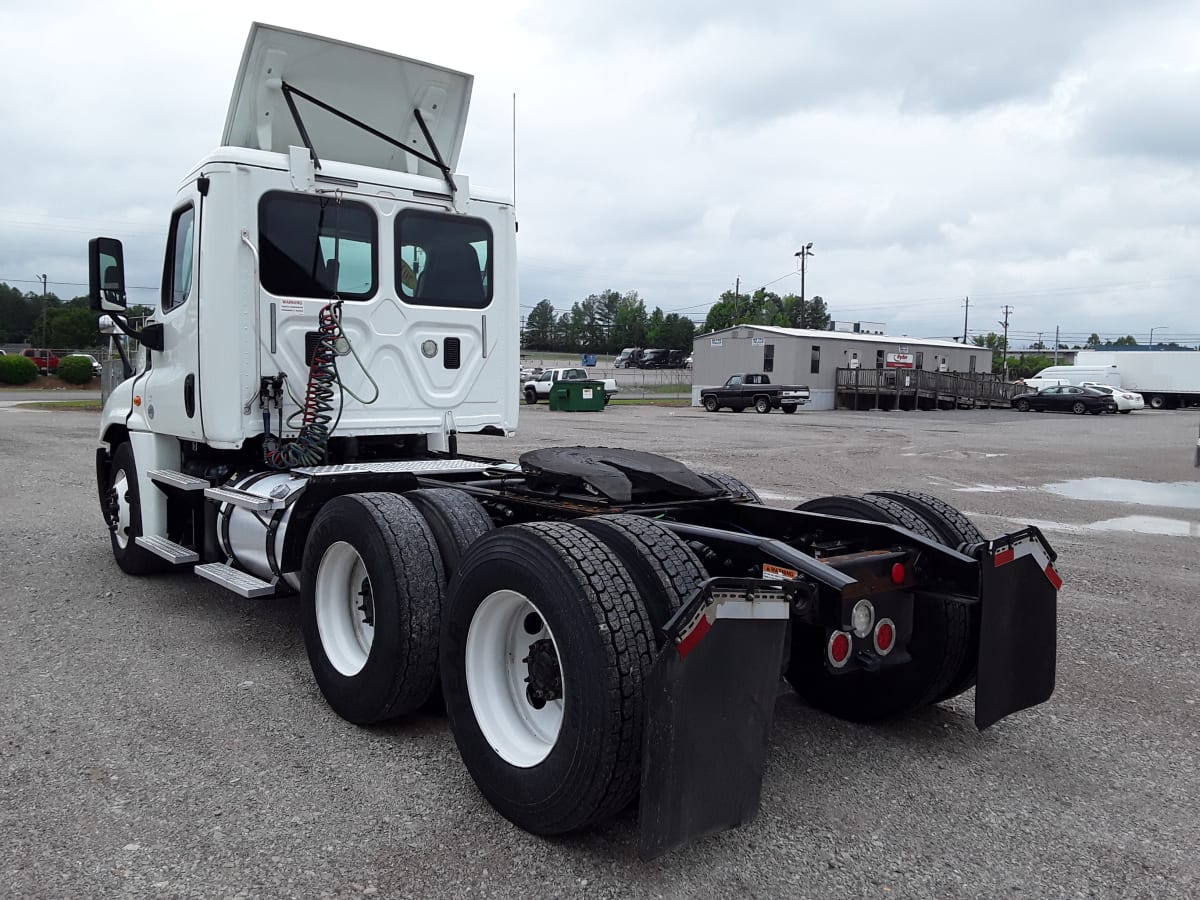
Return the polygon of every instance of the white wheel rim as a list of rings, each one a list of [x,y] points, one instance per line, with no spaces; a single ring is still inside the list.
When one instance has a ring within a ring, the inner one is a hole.
[[[116,527],[115,536],[118,546],[124,550],[130,542],[129,530],[131,526],[131,508],[127,497],[129,490],[129,482],[125,469],[120,469],[113,480],[112,486],[116,499]]]
[[[339,541],[329,546],[322,557],[315,583],[315,612],[319,636],[327,659],[338,672],[347,677],[357,675],[366,665],[373,642],[374,626],[374,606],[370,581],[364,561],[356,549],[348,543]]]
[[[553,635],[540,612],[524,595],[510,590],[499,590],[487,596],[475,612],[467,636],[465,651],[465,673],[469,697],[475,718],[486,740],[504,761],[516,767],[529,768],[541,763],[554,747],[562,726],[566,685],[562,685],[564,697],[546,702],[540,709],[535,708],[526,694],[528,667],[524,661],[534,641],[550,639],[557,657],[559,649]],[[529,627],[534,624],[541,625],[536,632],[530,634]],[[562,681],[562,666],[559,662],[559,676]]]

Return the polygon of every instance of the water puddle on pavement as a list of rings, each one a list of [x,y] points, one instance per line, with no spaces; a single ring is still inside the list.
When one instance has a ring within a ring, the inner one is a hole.
[[[1200,537],[1200,522],[1149,516],[1127,516],[1091,523],[1088,527],[1095,530],[1124,531],[1146,534],[1177,536]]]
[[[1200,509],[1200,482],[1168,483],[1154,483],[1127,479],[1099,477],[1073,480],[1045,485],[1044,489],[1056,494],[1073,499],[1107,501],[1186,509]]]

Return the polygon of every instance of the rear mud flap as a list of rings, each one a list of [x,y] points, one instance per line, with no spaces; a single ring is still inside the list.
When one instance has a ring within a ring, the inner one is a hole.
[[[750,822],[758,813],[764,764],[775,702],[779,692],[781,667],[790,609],[791,589],[775,583],[714,578],[666,625],[667,639],[647,682],[639,821],[641,858],[651,859],[695,838]]]
[[[1054,567],[1055,554],[1037,528],[1033,528],[989,542],[981,554],[980,601],[982,605],[975,710],[975,724],[982,730],[1010,714],[1046,701],[1051,696],[1055,684],[1057,593],[1062,583]]]

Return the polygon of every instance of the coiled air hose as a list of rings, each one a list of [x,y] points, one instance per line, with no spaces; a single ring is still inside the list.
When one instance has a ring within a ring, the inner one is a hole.
[[[312,355],[300,429],[296,439],[284,441],[272,435],[269,423],[269,410],[264,410],[265,428],[263,449],[266,466],[275,469],[288,469],[297,467],[319,465],[324,461],[331,433],[330,423],[333,419],[335,386],[338,382],[336,342],[341,332],[340,320],[341,300],[323,307],[319,313],[318,338]]]

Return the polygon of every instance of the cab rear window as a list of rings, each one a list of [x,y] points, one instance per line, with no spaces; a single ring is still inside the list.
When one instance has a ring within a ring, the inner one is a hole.
[[[366,204],[332,196],[317,196],[284,192],[268,192],[259,203],[259,225],[261,284],[264,289],[275,295],[321,299],[365,300],[376,294],[378,259],[377,221],[373,210]]]
[[[479,309],[489,306],[493,296],[493,238],[489,225],[483,220],[411,210],[400,213],[396,227],[396,291],[405,302],[418,305]]]

